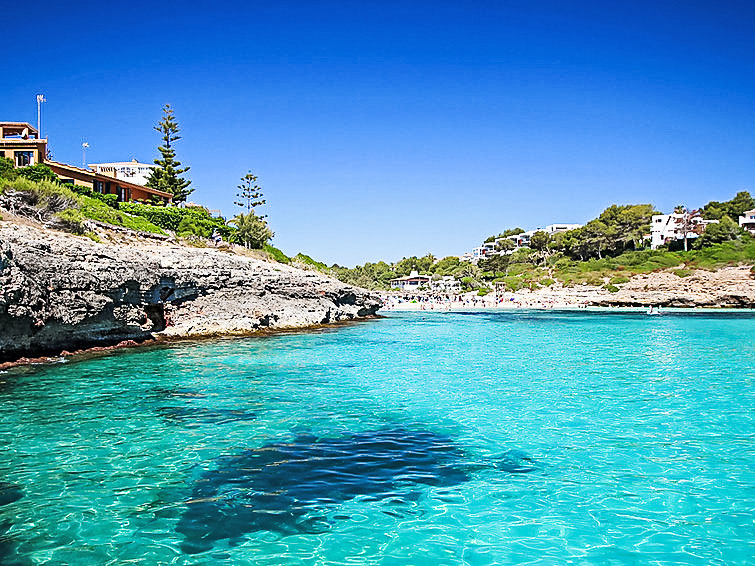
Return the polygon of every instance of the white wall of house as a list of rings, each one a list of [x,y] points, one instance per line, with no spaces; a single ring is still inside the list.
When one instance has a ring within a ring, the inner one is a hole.
[[[685,236],[683,227],[685,214],[676,213],[661,215],[653,215],[651,219],[651,249],[657,249],[666,244],[676,240],[683,240]],[[689,220],[690,226],[686,236],[688,240],[693,240],[703,233],[707,225],[720,222],[717,220],[706,220],[698,215],[690,215]]]
[[[544,231],[550,235],[560,232],[564,232],[582,227],[582,224],[569,224],[564,223],[560,224],[552,224],[545,227]]]
[[[89,168],[98,173],[111,176],[132,183],[145,186],[152,170],[156,165],[143,163],[134,160],[126,162],[119,162],[105,163],[89,164]]]
[[[739,217],[739,226],[744,229],[755,235],[755,208],[744,212],[742,216]]]

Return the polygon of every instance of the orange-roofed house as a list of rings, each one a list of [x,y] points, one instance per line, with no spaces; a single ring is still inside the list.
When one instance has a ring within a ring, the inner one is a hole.
[[[18,122],[0,122],[0,157],[10,158],[17,168],[24,167],[41,163],[47,165],[58,177],[62,183],[86,187],[98,193],[117,195],[119,202],[142,201],[151,202],[156,199],[167,204],[172,202],[172,194],[124,180],[109,170],[99,168],[94,171],[47,159],[47,139],[40,138],[37,130],[28,123]]]

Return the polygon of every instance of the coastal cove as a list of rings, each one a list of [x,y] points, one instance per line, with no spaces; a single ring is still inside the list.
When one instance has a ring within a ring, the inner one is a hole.
[[[755,400],[755,313],[748,311],[673,311],[657,317],[617,309],[531,310],[390,313],[365,323],[278,335],[167,344],[52,365],[18,368],[0,376],[0,439],[0,564],[62,563],[291,564],[516,564],[538,560],[592,564],[647,561],[705,564],[745,563],[750,559],[753,407]]]

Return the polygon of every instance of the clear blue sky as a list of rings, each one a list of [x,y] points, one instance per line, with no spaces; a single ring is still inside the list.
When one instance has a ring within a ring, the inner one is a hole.
[[[194,200],[233,215],[235,185],[248,168],[258,175],[268,200],[267,214],[276,233],[274,243],[290,254],[302,251],[327,262],[345,265],[431,252],[439,256],[462,253],[493,233],[518,224],[526,229],[554,222],[584,222],[612,203],[651,202],[664,211],[681,202],[693,207],[755,187],[755,2],[549,2],[396,1],[276,2],[10,3],[1,10],[7,48],[1,63],[0,119],[36,121],[35,93],[47,94],[43,123],[55,159],[80,165],[82,139],[90,143],[88,162],[155,158],[158,136],[152,129],[165,102],[173,104],[184,138],[177,144],[178,158],[190,166]]]

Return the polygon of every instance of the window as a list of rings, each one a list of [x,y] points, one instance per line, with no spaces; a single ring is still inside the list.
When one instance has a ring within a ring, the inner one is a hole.
[[[0,158],[4,158],[5,156],[5,151],[0,151]]]
[[[74,179],[60,179],[60,183],[70,185],[74,185]]]
[[[16,167],[24,167],[30,165],[32,165],[34,160],[32,151],[16,151],[14,152]]]
[[[98,193],[103,193],[103,182],[98,180],[95,180],[93,184],[93,190]]]

